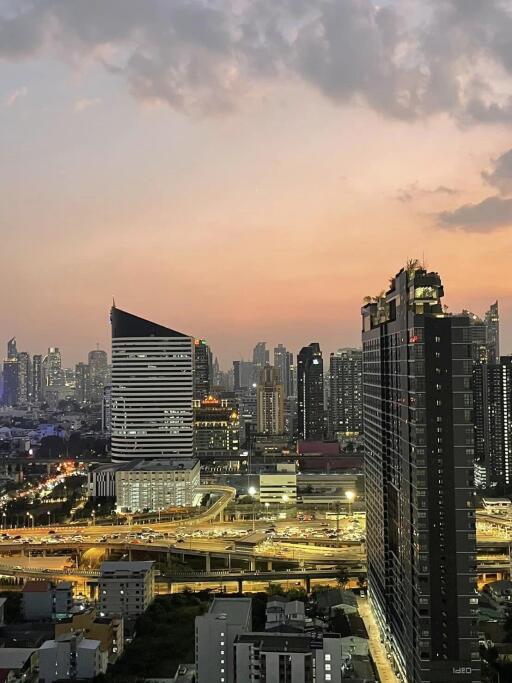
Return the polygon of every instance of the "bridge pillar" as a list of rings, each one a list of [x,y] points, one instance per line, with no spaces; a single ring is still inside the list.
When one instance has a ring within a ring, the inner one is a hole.
[[[256,560],[254,557],[250,559],[250,571],[256,571]]]
[[[267,563],[267,571],[272,571],[273,569],[273,565],[272,560],[268,560]]]
[[[305,584],[306,592],[309,594],[311,591],[311,581],[309,576],[305,577]]]
[[[243,581],[240,577],[237,581],[238,585],[238,593],[242,594],[243,592]]]
[[[211,570],[211,557],[210,553],[206,553],[205,556],[205,570],[206,572],[210,572]]]
[[[131,547],[128,551],[128,559],[131,563],[132,559],[132,552]]]

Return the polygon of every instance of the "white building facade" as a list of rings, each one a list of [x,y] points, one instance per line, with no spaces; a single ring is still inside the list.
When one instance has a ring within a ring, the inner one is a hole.
[[[114,306],[111,312],[112,334],[111,430],[112,434],[112,460],[117,461],[179,457],[193,457],[193,391],[194,341],[192,337],[122,311]]]
[[[121,466],[115,473],[115,493],[117,510],[121,512],[133,512],[165,510],[170,507],[192,506],[197,495],[200,479],[200,464],[198,460],[188,458],[165,460],[142,461]]]
[[[101,573],[98,581],[99,591],[99,604],[100,614],[109,615],[136,616],[144,613],[154,599],[155,591],[155,574],[154,563],[150,561],[130,562],[104,562],[101,566]]]

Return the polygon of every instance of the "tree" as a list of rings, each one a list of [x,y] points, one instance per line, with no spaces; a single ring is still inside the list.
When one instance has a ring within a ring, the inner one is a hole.
[[[339,587],[341,588],[345,588],[348,583],[349,579],[349,576],[345,568],[341,567],[339,567],[337,571],[336,577],[336,581]]]
[[[361,590],[366,587],[367,579],[366,575],[360,575],[357,580],[358,586]]]

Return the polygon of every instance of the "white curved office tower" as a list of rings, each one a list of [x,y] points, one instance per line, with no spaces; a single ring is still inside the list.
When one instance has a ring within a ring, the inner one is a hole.
[[[120,310],[114,306],[111,312],[112,336],[112,392],[111,396],[112,452],[113,461],[185,457],[193,455],[193,338],[189,336]]]

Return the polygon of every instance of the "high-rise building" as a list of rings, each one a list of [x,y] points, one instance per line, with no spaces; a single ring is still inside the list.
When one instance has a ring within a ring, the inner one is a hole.
[[[3,396],[2,401],[4,405],[10,406],[14,406],[18,404],[19,390],[19,363],[17,358],[6,358],[3,363]]]
[[[103,393],[104,387],[109,383],[109,373],[107,352],[97,349],[89,352],[88,357],[88,363],[89,385],[87,393],[88,395],[87,400],[91,403],[96,405],[101,404],[103,397]]]
[[[286,398],[293,395],[292,374],[293,354],[287,351],[286,347],[280,343],[278,346],[274,348],[274,366],[279,373],[281,381],[282,382]]]
[[[270,361],[270,357],[269,352],[266,348],[266,342],[261,341],[257,343],[253,351],[253,364],[255,365],[260,369],[264,367]]]
[[[53,387],[64,386],[64,374],[62,368],[62,360],[60,351],[58,347],[50,347],[47,354],[43,360],[43,387]]]
[[[16,360],[18,355],[16,338],[14,337],[7,342],[7,360]]]
[[[237,391],[248,388],[256,384],[259,373],[259,366],[250,361],[238,360],[233,361],[234,385],[234,390]]]
[[[88,364],[81,362],[75,365],[75,397],[78,402],[82,404],[89,403],[90,399],[89,389],[90,391],[90,378],[89,373],[90,369]]]
[[[155,459],[193,456],[193,339],[187,335],[123,311],[113,306],[111,313],[112,335],[112,458],[116,461],[135,459]]]
[[[36,354],[33,356],[32,369],[32,401],[36,404],[40,404],[43,400],[43,373],[42,366],[43,358],[41,354]]]
[[[18,403],[22,405],[28,404],[31,398],[31,393],[32,365],[30,355],[26,352],[18,352]]]
[[[267,365],[261,370],[259,383],[257,387],[257,433],[264,435],[280,435],[284,434],[284,391],[280,373],[271,366]]]
[[[485,323],[487,331],[488,362],[492,364],[498,364],[500,360],[500,344],[499,321],[499,308],[498,301],[497,301],[491,305],[485,316]]]
[[[194,400],[194,413],[195,427],[194,432],[196,457],[201,458],[238,454],[240,437],[239,433],[240,427],[238,411],[234,407],[229,405],[228,400],[209,396],[201,400]]]
[[[369,595],[385,639],[389,643],[402,678],[410,683],[444,683],[455,680],[476,683],[480,682],[480,662],[477,633],[476,550],[475,488],[473,479],[472,366],[468,317],[446,315],[441,304],[443,289],[439,274],[412,267],[397,274],[386,294],[363,307],[363,402],[367,520],[367,547]]]
[[[112,394],[111,385],[104,386],[101,415],[102,425],[102,431],[107,434],[111,434],[112,414]]]
[[[194,398],[200,400],[210,395],[212,388],[213,369],[212,364],[212,356],[210,348],[206,341],[202,339],[194,339]]]
[[[324,399],[323,374],[323,361],[321,349],[318,343],[312,343],[308,346],[303,347],[297,357],[297,387],[298,433],[300,438],[306,440],[323,439],[325,432]]]
[[[500,364],[479,364],[474,367],[474,392],[477,400],[475,404],[475,458],[477,465],[484,474],[480,479],[479,484],[488,487],[496,486],[501,487],[508,487],[512,482],[512,356],[505,356],[500,359]]]
[[[330,355],[330,368],[329,377],[330,391],[329,414],[329,435],[333,438],[337,438],[337,435],[348,436],[358,435],[362,430],[362,349],[343,348]]]

